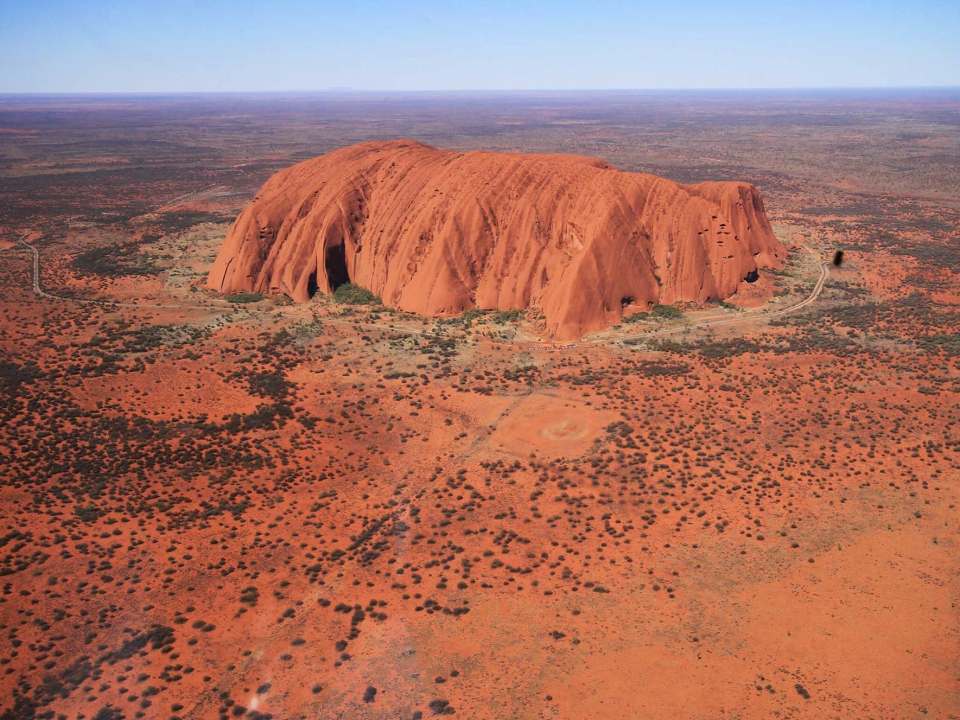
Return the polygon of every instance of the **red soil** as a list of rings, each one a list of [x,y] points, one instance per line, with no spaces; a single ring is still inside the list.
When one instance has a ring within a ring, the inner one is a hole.
[[[200,289],[239,205],[278,168],[354,137],[374,113],[367,103],[339,119],[324,108],[292,112],[271,96],[261,117],[239,116],[236,98],[187,116],[152,98],[130,113],[78,110],[73,121],[41,109],[37,141],[18,136],[0,163],[0,219],[10,240],[34,228],[45,297],[31,291],[32,254],[24,247],[0,254],[0,717],[103,720],[510,719],[778,720],[960,719],[960,524],[960,245],[960,162],[950,113],[860,105],[839,116],[824,102],[734,108],[726,115],[683,103],[649,113],[647,96],[597,124],[569,124],[586,110],[545,112],[543,97],[517,127],[476,135],[478,104],[446,106],[430,136],[450,145],[599,152],[624,167],[645,167],[682,181],[721,176],[749,177],[769,200],[778,236],[807,247],[728,300],[764,308],[640,314],[578,342],[531,339],[543,322],[536,313],[472,313],[434,320],[374,305],[274,300],[236,304]],[[51,161],[125,156],[127,170],[46,175]],[[406,98],[400,123],[377,103],[377,133],[429,132]],[[806,296],[838,246],[847,253],[813,304],[774,316]],[[857,177],[857,195],[830,188],[847,174]],[[512,102],[494,106],[498,117],[517,118]],[[732,324],[696,325],[713,316]],[[897,139],[908,130],[928,140]],[[942,200],[920,200],[930,187]]]

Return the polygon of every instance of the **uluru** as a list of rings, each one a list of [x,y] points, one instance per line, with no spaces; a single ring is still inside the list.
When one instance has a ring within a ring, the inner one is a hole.
[[[741,283],[754,281],[760,269],[781,266],[786,252],[773,233],[757,188],[743,182],[707,182],[685,185],[650,174],[622,171],[601,160],[583,156],[443,150],[410,140],[353,144],[274,173],[232,225],[208,277],[208,287],[221,292],[248,291],[287,295],[300,303],[349,281],[374,293],[388,306],[428,316],[450,316],[472,308],[505,310],[530,309],[542,312],[547,336],[566,340],[615,324],[628,312],[655,304],[702,303],[734,296]]]

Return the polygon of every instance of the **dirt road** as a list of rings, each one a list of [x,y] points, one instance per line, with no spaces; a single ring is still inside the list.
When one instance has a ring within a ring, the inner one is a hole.
[[[810,293],[801,300],[787,307],[774,310],[761,310],[741,313],[735,316],[707,317],[654,330],[636,337],[645,338],[662,337],[695,329],[733,325],[751,322],[758,318],[774,318],[793,313],[806,307],[816,301],[822,291],[829,273],[829,264],[824,262],[819,265],[819,276]],[[188,309],[211,310],[221,309],[234,310],[236,306],[224,301],[222,305],[214,300],[204,305],[184,303],[173,305],[138,303],[126,303],[114,300],[107,300],[76,298],[51,294],[42,288],[40,277],[40,252],[34,245],[21,238],[16,246],[7,250],[15,250],[19,247],[29,250],[32,254],[32,288],[35,295],[48,299],[112,306],[158,309]],[[565,349],[604,342],[607,338],[594,338],[565,343],[554,346],[556,350]],[[819,259],[817,252],[807,246],[803,249]]]

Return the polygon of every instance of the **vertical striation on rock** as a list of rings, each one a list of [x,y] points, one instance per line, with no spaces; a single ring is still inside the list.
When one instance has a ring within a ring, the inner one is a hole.
[[[541,309],[550,337],[569,339],[617,323],[626,305],[704,301],[732,296],[741,282],[760,268],[781,266],[786,251],[774,236],[757,189],[746,183],[715,181],[686,186],[653,175],[620,171],[600,160],[580,156],[445,151],[411,140],[359,143],[292,166],[273,175],[235,221],[209,274],[208,286],[221,292],[246,291],[286,294],[298,302],[349,281],[378,294],[388,306],[431,316],[451,315],[470,309]]]

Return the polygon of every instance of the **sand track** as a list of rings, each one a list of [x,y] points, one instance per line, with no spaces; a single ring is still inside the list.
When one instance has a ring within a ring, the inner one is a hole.
[[[803,309],[815,302],[821,293],[829,274],[829,263],[821,263],[817,280],[810,293],[799,301],[787,307],[775,310],[761,309],[756,311],[743,313],[735,317],[722,316],[701,318],[694,321],[658,329],[644,335],[643,337],[660,337],[695,329],[746,324],[759,319],[767,319],[781,317]],[[185,303],[175,304],[127,303],[122,301],[72,297],[53,294],[42,288],[40,269],[40,251],[36,246],[21,238],[15,247],[3,249],[7,252],[25,249],[32,253],[32,290],[35,295],[44,299],[109,306],[172,310],[183,309],[209,310],[214,309],[234,310],[236,306],[224,301],[211,300],[209,304],[202,305]],[[599,340],[588,338],[557,344],[557,350],[596,344]],[[816,251],[805,245],[803,249],[818,258]],[[245,308],[249,311],[257,312],[253,309]]]

